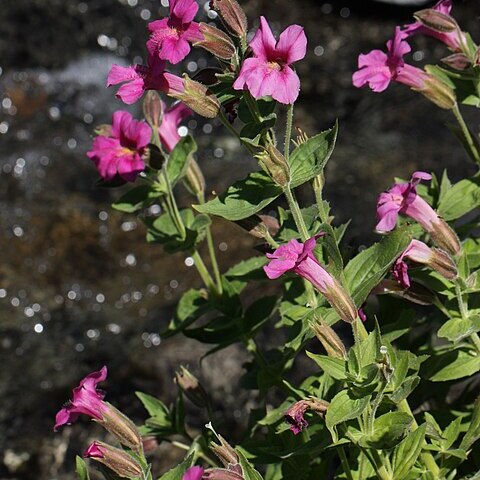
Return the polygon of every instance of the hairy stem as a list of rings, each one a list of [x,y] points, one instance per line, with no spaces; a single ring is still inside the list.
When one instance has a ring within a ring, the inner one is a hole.
[[[453,107],[452,111],[461,129],[464,136],[466,142],[469,148],[471,156],[477,164],[480,164],[480,153],[477,148],[468,127],[465,122],[459,108],[457,102]]]

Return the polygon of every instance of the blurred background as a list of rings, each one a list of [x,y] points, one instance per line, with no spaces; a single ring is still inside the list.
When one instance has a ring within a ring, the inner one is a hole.
[[[180,364],[189,365],[216,399],[220,412],[232,425],[244,423],[253,398],[239,396],[235,389],[247,354],[236,346],[197,362],[207,348],[183,337],[164,340],[158,335],[165,327],[180,295],[188,289],[200,284],[185,255],[166,256],[159,246],[146,245],[144,226],[133,216],[113,211],[109,206],[123,191],[96,189],[97,172],[84,153],[91,147],[94,125],[111,122],[112,111],[125,108],[140,116],[140,106],[125,107],[104,84],[111,64],[143,63],[148,22],[166,15],[167,0],[3,0],[0,11],[0,363],[0,479],[72,479],[74,456],[84,450],[89,440],[104,435],[95,425],[82,422],[53,435],[52,429],[55,413],[70,396],[71,390],[85,374],[108,364],[107,399],[141,422],[145,415],[133,393],[139,389],[168,401],[175,395],[174,372]],[[309,44],[307,58],[296,65],[303,84],[294,125],[311,134],[331,126],[338,116],[341,128],[336,149],[326,169],[326,198],[333,204],[337,222],[353,219],[346,240],[354,249],[374,240],[376,195],[391,184],[394,176],[408,177],[415,168],[440,173],[447,168],[452,181],[474,171],[465,154],[445,125],[454,119],[402,85],[392,85],[382,95],[350,85],[358,54],[376,48],[383,49],[395,26],[410,22],[413,11],[433,2],[377,2],[362,0],[275,0],[243,0],[253,31],[263,13],[278,33],[293,22],[305,26]],[[242,178],[255,165],[217,123],[194,117],[186,124],[199,142],[198,160],[206,175],[209,190],[220,192],[235,179]],[[254,253],[255,240],[236,227],[218,219],[214,225],[215,244],[223,269]],[[417,65],[436,62],[448,52],[434,39],[415,38],[408,62]],[[454,1],[454,14],[463,29],[471,32],[478,43],[480,6],[478,0]],[[214,62],[204,51],[194,51],[178,69],[192,74]],[[156,453],[159,469],[166,468],[178,453],[162,446]],[[199,20],[216,20],[206,1],[200,0]],[[193,423],[200,426],[206,421],[192,412]],[[478,131],[479,119],[465,115]],[[308,202],[308,192],[300,195]]]

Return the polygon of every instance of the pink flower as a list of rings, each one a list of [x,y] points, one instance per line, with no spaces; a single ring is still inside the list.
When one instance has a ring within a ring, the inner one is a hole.
[[[387,54],[380,50],[373,50],[367,54],[359,54],[358,63],[359,70],[354,73],[352,78],[354,86],[358,88],[362,87],[368,83],[371,89],[375,92],[381,92],[385,90],[392,81],[404,84],[412,88],[421,90],[425,88],[425,82],[430,78],[428,74],[422,70],[405,63],[403,57],[412,50],[410,45],[404,40],[408,35],[401,31],[400,27],[396,27],[393,39],[387,41]]]
[[[80,414],[85,414],[96,420],[103,420],[103,414],[109,409],[103,401],[105,394],[97,389],[97,384],[104,381],[107,376],[107,368],[105,365],[100,371],[89,374],[80,382],[79,386],[73,389],[73,399],[63,408],[57,414],[54,429],[56,432],[62,425],[73,423],[77,419]]]
[[[149,55],[147,66],[137,64],[127,67],[113,64],[107,78],[107,87],[119,84],[124,83],[117,92],[116,96],[122,100],[125,104],[133,104],[142,97],[143,93],[147,90],[158,90],[167,93],[179,93],[183,92],[183,80],[179,77],[164,71],[165,66],[165,62],[156,57]]]
[[[438,216],[431,206],[416,193],[416,186],[423,180],[431,180],[431,175],[425,172],[415,172],[409,183],[395,184],[386,192],[381,193],[378,199],[377,206],[377,215],[378,223],[375,229],[379,232],[387,232],[394,229],[399,214],[403,214],[412,218],[421,224],[426,230],[430,229],[432,224],[438,220]]]
[[[125,451],[123,450],[95,440],[86,450],[83,455],[86,458],[91,458],[105,465],[120,477],[125,478],[139,478],[145,476],[142,467],[139,462]]]
[[[182,478],[182,480],[201,480],[204,473],[204,469],[202,467],[198,466],[194,466],[187,469]]]
[[[349,322],[353,322],[357,317],[357,311],[351,299],[341,286],[319,263],[313,254],[316,243],[316,236],[309,239],[303,244],[294,239],[276,249],[274,253],[267,254],[267,258],[271,259],[270,263],[263,268],[268,278],[275,279],[279,277],[287,271],[292,271],[309,281],[321,292],[336,311],[342,320]]]
[[[462,50],[462,45],[466,45],[466,41],[465,34],[458,29],[456,31],[446,32],[440,32],[428,27],[417,20],[416,22],[404,26],[403,32],[409,37],[417,34],[427,35],[435,38],[442,42],[452,50],[457,52]],[[431,9],[441,13],[442,14],[449,16],[452,8],[452,0],[441,0]]]
[[[193,20],[198,10],[198,6],[195,0],[170,0],[170,16],[166,18],[149,23],[148,27],[151,34],[150,38],[147,42],[147,49],[152,56],[154,55],[163,60],[166,60],[174,64],[178,63],[186,57],[190,51],[190,47],[189,42],[194,42],[203,40],[203,36],[200,31],[199,24]]]
[[[181,102],[179,102],[167,109],[165,103],[161,102],[163,112],[162,119],[159,129],[159,134],[162,145],[167,152],[170,153],[181,138],[178,132],[178,127],[184,119],[193,114],[193,111]]]
[[[149,125],[142,121],[136,121],[129,112],[123,111],[118,111],[113,114],[113,120],[110,134],[108,136],[100,135],[95,138],[91,151],[87,152],[87,155],[95,164],[101,177],[108,181],[112,180],[117,174],[126,181],[134,181],[139,173],[144,170],[145,165],[142,159],[142,155],[151,138],[152,131]]]
[[[304,416],[306,412],[309,408],[309,403],[304,400],[300,400],[292,405],[285,413],[284,415],[286,422],[290,424],[290,430],[296,435],[300,433],[303,429],[308,427],[308,423],[305,419]]]
[[[408,273],[408,266],[404,259],[407,259],[422,264],[426,265],[435,270],[447,279],[454,279],[457,275],[457,269],[455,264],[449,255],[441,249],[431,248],[424,243],[414,239],[402,254],[396,261],[393,267],[393,275],[395,279],[403,288],[410,288],[410,279]]]
[[[307,41],[303,27],[293,24],[282,32],[277,43],[266,20],[262,15],[260,19],[260,26],[250,44],[254,56],[244,61],[239,75],[233,85],[234,90],[242,90],[245,86],[255,98],[270,96],[282,104],[293,104],[298,96],[300,88],[300,80],[290,65],[304,58],[306,54]]]

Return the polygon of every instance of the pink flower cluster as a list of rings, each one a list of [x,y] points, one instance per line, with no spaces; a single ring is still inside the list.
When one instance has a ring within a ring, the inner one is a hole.
[[[380,50],[373,50],[367,54],[361,54],[358,59],[358,70],[352,75],[353,85],[359,88],[367,84],[375,92],[382,92],[387,88],[391,81],[404,84],[413,89],[421,91],[429,89],[428,82],[433,79],[428,73],[421,69],[405,63],[404,56],[412,50],[406,39],[414,35],[421,34],[431,36],[441,41],[455,52],[459,52],[465,43],[465,34],[458,29],[450,32],[439,32],[417,21],[402,27],[396,27],[393,38],[387,42],[387,53]],[[448,17],[452,7],[452,0],[441,0],[431,9]]]

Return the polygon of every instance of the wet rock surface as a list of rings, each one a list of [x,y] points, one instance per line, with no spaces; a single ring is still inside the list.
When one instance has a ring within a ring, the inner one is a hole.
[[[88,441],[104,434],[92,424],[82,423],[53,436],[53,417],[82,376],[106,363],[109,367],[108,399],[141,422],[144,414],[132,392],[140,389],[169,402],[176,393],[172,378],[179,364],[189,364],[214,396],[225,427],[243,423],[253,397],[239,398],[235,387],[247,357],[242,347],[236,345],[197,364],[207,348],[194,341],[179,337],[162,341],[159,334],[165,327],[181,293],[200,284],[185,254],[165,255],[159,247],[145,244],[143,226],[134,216],[118,214],[108,206],[122,192],[95,188],[96,170],[84,154],[89,148],[94,125],[109,122],[113,111],[125,107],[104,84],[110,64],[138,62],[147,36],[145,23],[166,13],[157,0],[118,0],[65,1],[19,0],[5,4],[0,12],[0,321],[0,453],[0,478],[72,478],[74,455],[84,450]],[[444,125],[454,118],[397,84],[381,95],[351,87],[351,77],[359,53],[383,47],[396,25],[410,21],[412,9],[366,2],[332,2],[304,1],[296,4],[261,0],[243,2],[251,20],[265,13],[278,31],[295,22],[305,25],[310,44],[307,60],[298,64],[303,93],[296,109],[296,125],[311,134],[331,126],[338,116],[341,129],[337,146],[327,169],[326,195],[339,222],[353,218],[347,241],[356,247],[373,240],[375,196],[390,184],[394,176],[406,177],[417,168],[441,173],[445,167],[454,181],[472,169],[464,152]],[[255,165],[217,123],[194,118],[187,125],[199,138],[198,161],[205,171],[209,188],[220,192],[233,180],[241,177]],[[215,245],[223,268],[253,253],[254,240],[221,219],[214,224]],[[434,61],[444,56],[443,46],[426,38],[414,41],[412,64]],[[461,26],[478,34],[478,4],[473,0],[454,5]],[[195,52],[182,67],[192,73],[212,61],[202,52]],[[164,468],[176,453],[165,447],[158,449],[159,467]],[[192,425],[199,429],[206,420],[192,407]],[[479,117],[469,116],[473,128],[479,128]],[[299,196],[308,202],[310,193],[303,189]],[[185,204],[191,201],[184,191],[180,200]]]

